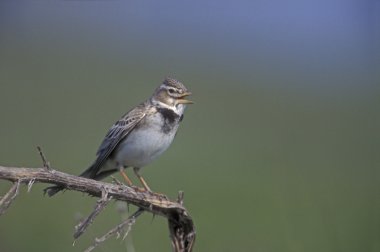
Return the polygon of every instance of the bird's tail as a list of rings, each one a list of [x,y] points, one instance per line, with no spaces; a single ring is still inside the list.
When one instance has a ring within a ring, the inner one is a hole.
[[[44,194],[46,194],[50,197],[54,196],[56,193],[60,192],[60,191],[65,189],[65,187],[61,186],[50,186],[52,187],[48,187],[44,189]]]
[[[44,194],[46,194],[50,197],[54,196],[56,194],[61,191],[65,189],[65,187],[60,185],[55,185],[57,186],[51,186],[44,189]],[[81,177],[88,178],[92,178],[94,177],[94,173],[93,166],[92,164],[88,169],[86,169],[83,173],[79,175]]]

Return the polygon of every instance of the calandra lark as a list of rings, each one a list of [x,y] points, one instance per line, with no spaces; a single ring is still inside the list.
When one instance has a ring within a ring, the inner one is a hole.
[[[150,191],[149,187],[139,172],[140,169],[150,163],[161,155],[171,144],[177,132],[179,125],[183,118],[185,109],[187,104],[192,104],[192,101],[184,99],[192,93],[180,82],[171,78],[166,78],[149,99],[139,105],[128,112],[111,127],[101,144],[97,152],[97,157],[93,164],[79,176],[96,180],[100,180],[118,171],[120,171],[127,183],[132,186],[132,183],[123,170],[128,167],[133,167],[134,172],[146,190]],[[49,197],[66,188],[62,186],[53,186],[46,189]]]

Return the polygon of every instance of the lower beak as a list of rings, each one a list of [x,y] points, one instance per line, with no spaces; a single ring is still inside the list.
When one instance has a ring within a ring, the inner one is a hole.
[[[177,102],[179,104],[192,104],[195,102],[185,99],[183,99],[183,98],[191,95],[193,93],[189,92],[184,93],[181,97],[182,99],[178,99]]]
[[[194,102],[189,100],[183,99],[178,99],[177,102],[179,104],[194,104]]]

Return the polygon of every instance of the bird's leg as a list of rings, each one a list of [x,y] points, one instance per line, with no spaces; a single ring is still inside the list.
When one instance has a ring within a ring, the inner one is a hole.
[[[152,192],[151,190],[144,179],[139,173],[139,168],[135,167],[133,168],[134,172],[142,184],[145,189],[146,190],[150,192]]]
[[[124,171],[124,167],[122,167],[119,169],[120,173],[126,182],[127,182],[128,186],[132,186],[132,182],[128,177],[126,173]]]

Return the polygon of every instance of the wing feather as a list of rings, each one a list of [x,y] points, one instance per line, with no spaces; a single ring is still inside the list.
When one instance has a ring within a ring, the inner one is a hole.
[[[91,174],[97,174],[107,159],[115,148],[117,147],[121,140],[125,138],[136,126],[146,115],[149,111],[146,103],[142,103],[127,113],[111,127],[101,144],[96,154],[97,158],[94,163],[91,167]]]

